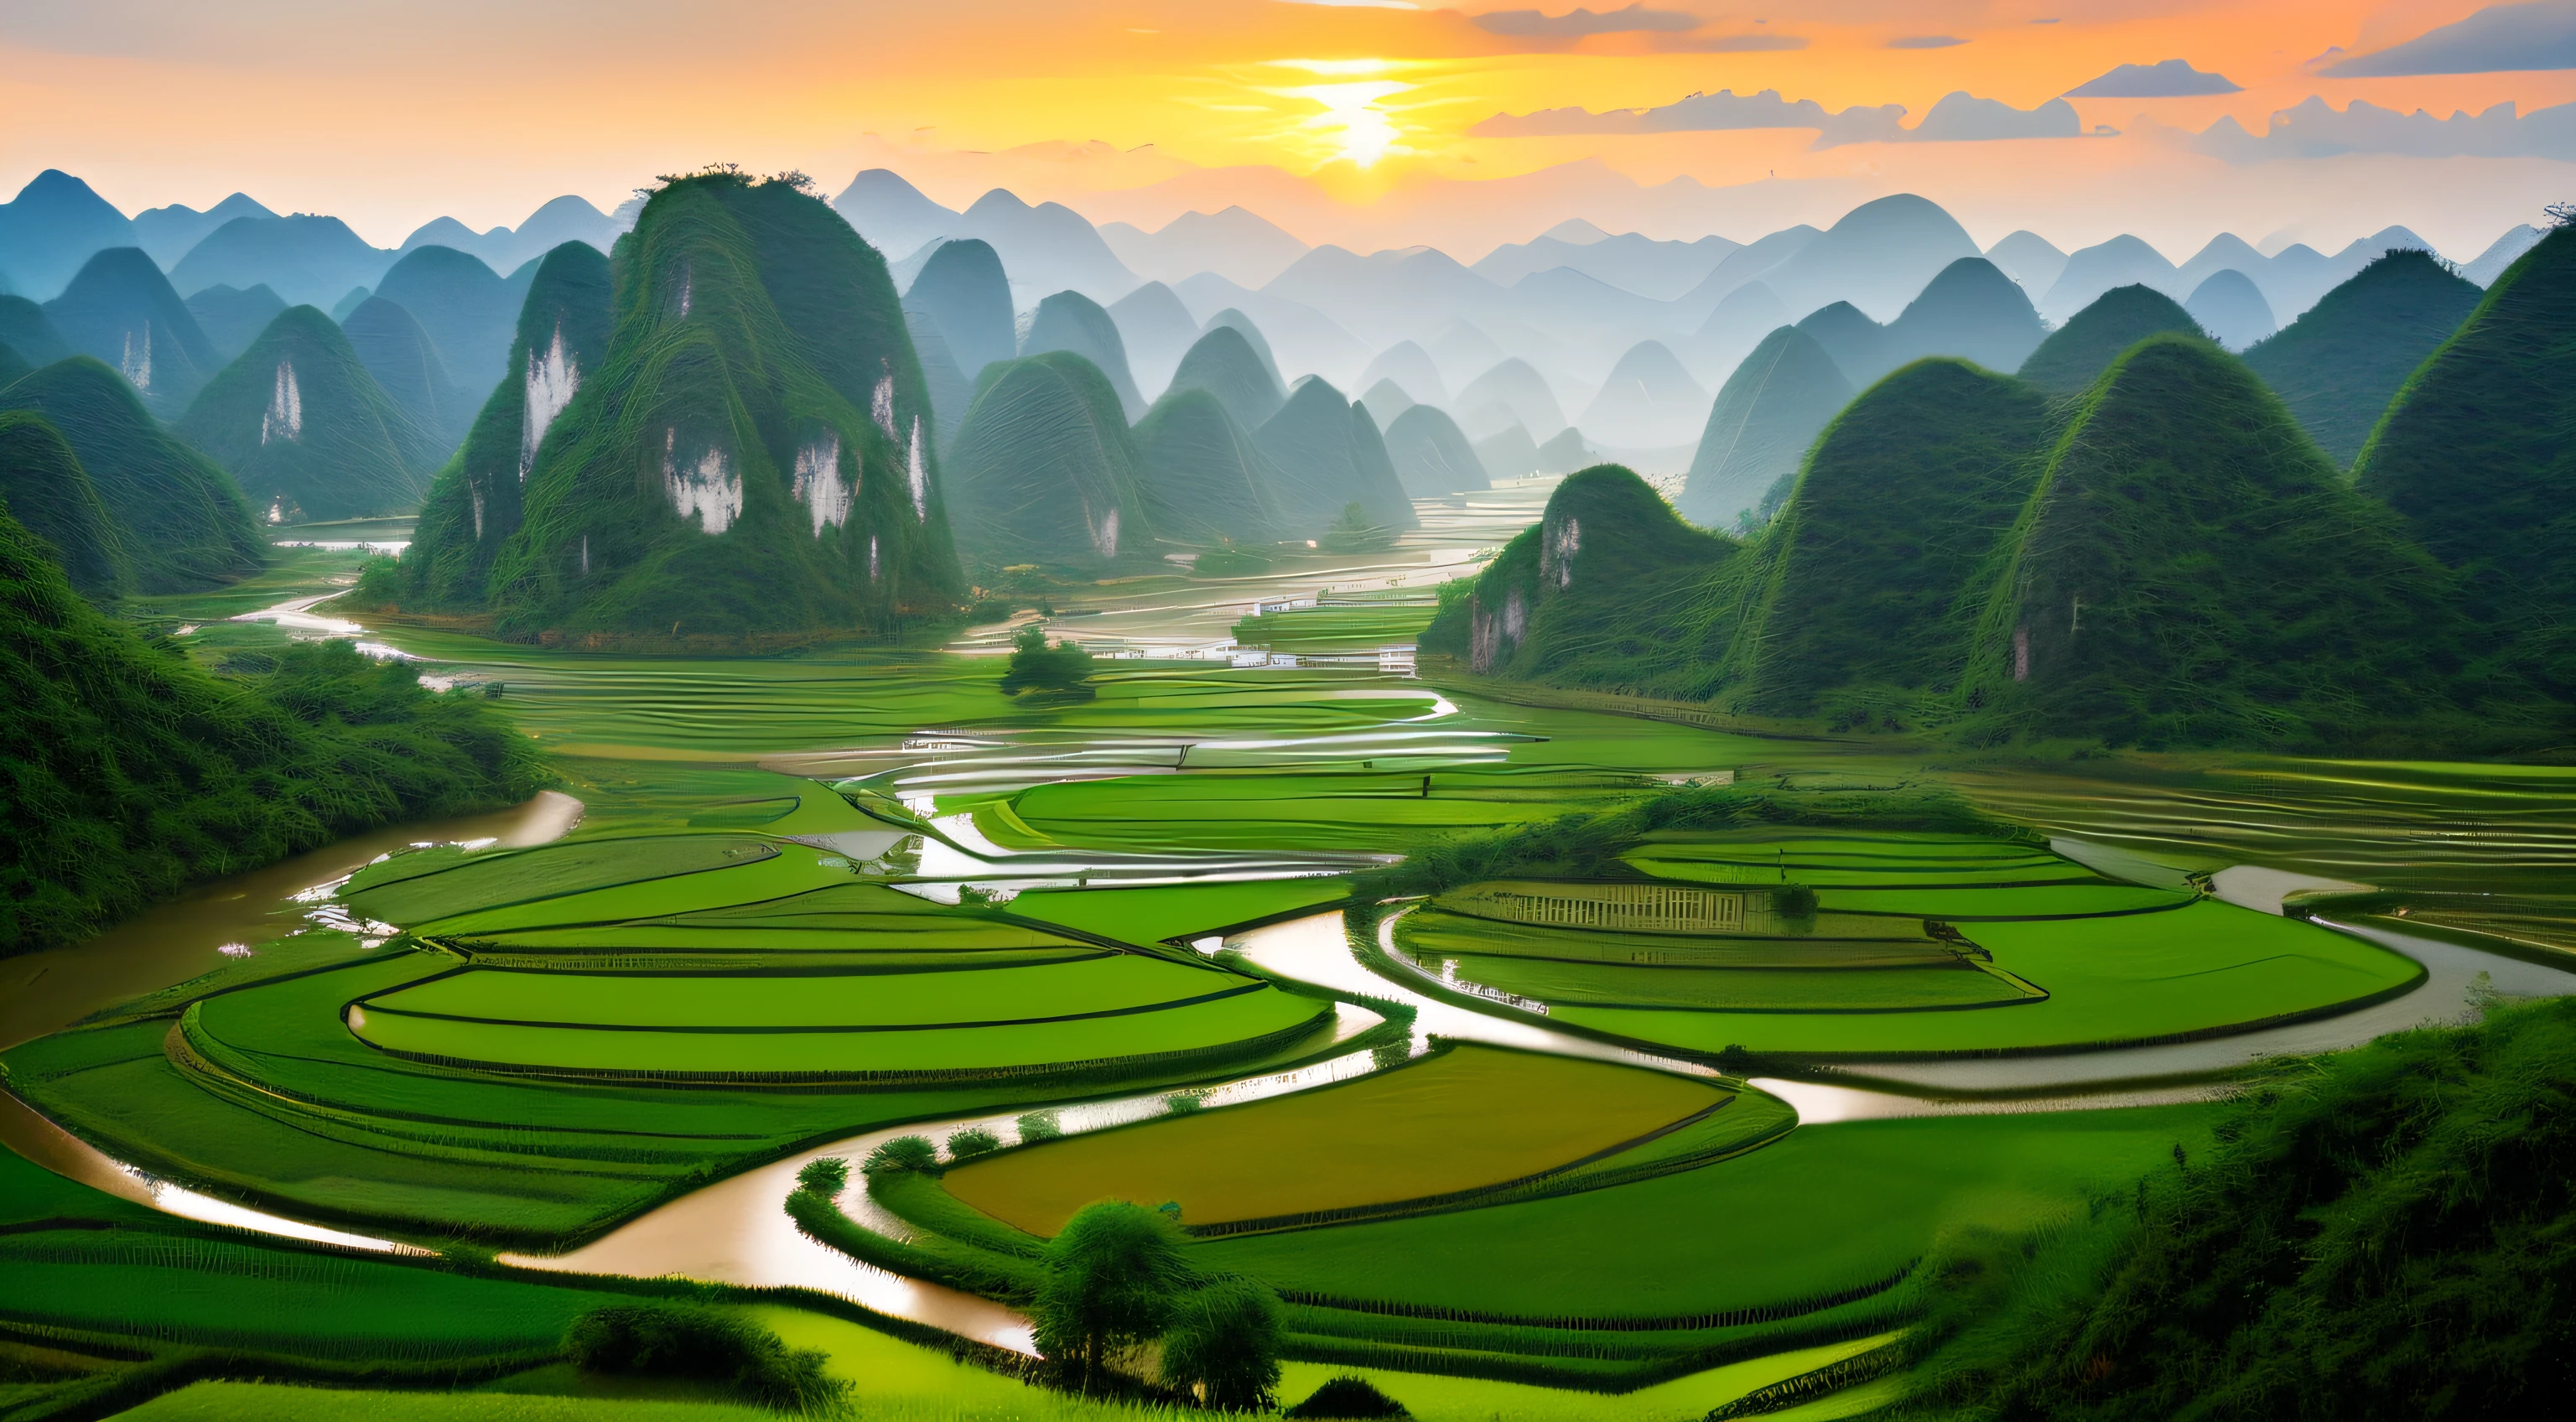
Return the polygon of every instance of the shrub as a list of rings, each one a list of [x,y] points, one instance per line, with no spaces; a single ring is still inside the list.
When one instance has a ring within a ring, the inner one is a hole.
[[[953,1160],[961,1162],[993,1153],[1001,1148],[1002,1143],[996,1134],[982,1128],[970,1128],[952,1134],[948,1140],[948,1149]]]
[[[813,1413],[841,1411],[850,1385],[823,1372],[827,1356],[818,1350],[791,1350],[773,1333],[746,1320],[714,1310],[686,1305],[643,1304],[609,1306],[579,1316],[568,1331],[565,1347],[574,1364],[589,1372],[702,1380],[726,1385],[750,1400],[780,1410]]]
[[[1774,888],[1770,895],[1773,912],[1783,920],[1800,921],[1811,920],[1817,915],[1818,897],[1812,886],[1792,884]]]
[[[1012,696],[1028,690],[1059,694],[1089,692],[1088,679],[1094,669],[1092,656],[1075,642],[1061,640],[1048,644],[1044,622],[1031,622],[1015,636],[1009,666],[1001,680],[1001,691]]]
[[[1160,1368],[1165,1384],[1194,1391],[1206,1406],[1230,1411],[1265,1411],[1274,1406],[1282,1339],[1279,1300],[1271,1288],[1247,1279],[1225,1275],[1175,1300],[1171,1323],[1164,1336]]]
[[[799,1188],[827,1196],[837,1195],[847,1187],[849,1172],[848,1160],[838,1157],[823,1157],[808,1162],[798,1171],[797,1178]]]
[[[1064,1134],[1059,1116],[1051,1111],[1035,1111],[1020,1116],[1016,1122],[1022,1143],[1033,1143],[1061,1138]]]
[[[905,1170],[927,1173],[938,1169],[937,1149],[926,1137],[913,1135],[896,1138],[883,1143],[871,1151],[862,1164],[862,1172],[873,1175]]]
[[[1285,1410],[1283,1417],[1299,1419],[1385,1419],[1410,1417],[1406,1409],[1363,1378],[1346,1376],[1329,1380],[1302,1402]]]
[[[1171,1320],[1174,1298],[1196,1283],[1195,1271],[1183,1256],[1183,1241],[1176,1224],[1158,1212],[1125,1202],[1105,1201],[1084,1207],[1049,1244],[1044,1255],[1044,1274],[1035,1302],[1036,1343],[1043,1357],[1075,1372],[1086,1389],[1097,1384],[1112,1354],[1156,1339]]]

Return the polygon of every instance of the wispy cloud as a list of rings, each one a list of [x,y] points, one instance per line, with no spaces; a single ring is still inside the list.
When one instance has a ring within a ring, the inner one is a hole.
[[[2576,68],[2576,0],[2535,0],[2531,3],[2492,6],[2393,47],[2338,63],[2321,72],[2332,77],[2411,76],[2567,69]]]
[[[2356,153],[2398,154],[2428,158],[2479,156],[2576,160],[2576,103],[2541,109],[2524,116],[2510,101],[2475,114],[2459,111],[2440,119],[2420,109],[2410,114],[2356,100],[2339,112],[2320,97],[2312,96],[2294,108],[2272,114],[2265,134],[2252,134],[2232,117],[2222,117],[2199,134],[2186,134],[2186,147],[2237,164],[2294,159],[2316,159]]]
[[[1698,16],[1680,12],[1648,9],[1643,3],[1633,3],[1623,8],[1599,13],[1580,7],[1560,16],[1549,16],[1537,9],[1493,11],[1471,17],[1471,23],[1491,34],[1525,38],[1576,38],[1597,34],[1641,32],[1686,32],[1699,28],[1703,22]]]
[[[1969,43],[1963,38],[1943,35],[1899,37],[1888,42],[1887,48],[1903,50],[1926,50],[1952,47]]]
[[[2057,99],[2030,110],[1957,91],[1943,98],[1914,129],[1900,124],[1907,111],[1903,105],[1857,106],[1833,113],[1811,99],[1788,101],[1775,89],[1742,96],[1725,89],[1715,94],[1694,94],[1666,106],[1594,112],[1578,108],[1551,109],[1523,115],[1498,114],[1476,125],[1470,132],[1485,137],[1790,129],[1814,129],[1817,149],[1864,142],[1951,142],[2076,137],[2083,131],[2073,106]]]
[[[2214,95],[2241,92],[2241,87],[2221,75],[2198,70],[2183,59],[2170,59],[2151,65],[2123,64],[2067,92],[2067,97],[2120,98],[2160,98]]]

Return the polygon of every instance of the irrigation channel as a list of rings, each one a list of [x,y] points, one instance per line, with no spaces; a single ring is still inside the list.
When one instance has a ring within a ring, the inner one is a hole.
[[[1520,706],[1462,687],[1361,670],[1111,663],[1099,702],[1052,716],[1020,716],[986,689],[992,663],[977,656],[823,655],[758,662],[556,654],[400,624],[371,629],[315,609],[355,565],[357,541],[300,548],[258,602],[170,608],[217,649],[262,637],[349,636],[461,685],[504,683],[521,726],[557,755],[568,785],[508,812],[372,834],[192,893],[81,946],[0,963],[0,1051],[58,1033],[133,1001],[218,981],[314,930],[371,953],[396,932],[348,904],[340,889],[386,856],[437,845],[496,850],[725,822],[703,817],[802,785],[903,808],[909,825],[852,814],[767,840],[940,907],[1055,903],[1098,890],[1297,885],[1374,866],[1445,827],[1519,822],[1664,780],[1720,777],[1791,785],[1946,780],[1983,805],[2053,833],[2057,861],[2190,896],[2188,875],[2214,876],[2217,898],[2268,915],[2301,890],[2376,888],[2411,896],[2436,926],[2516,922],[2507,952],[2470,932],[2413,931],[2384,905],[2324,925],[2418,964],[2412,985],[2267,1025],[2124,1047],[1854,1061],[1745,1083],[1793,1107],[1801,1128],[1925,1117],[2026,1115],[2208,1101],[2258,1058],[2333,1050],[2422,1023],[2457,1022],[2487,998],[2576,992],[2549,941],[2566,932],[2568,866],[2576,861],[2576,775],[2557,769],[2143,757],[2126,767],[1935,766],[1901,745],[1777,740],[1605,713],[1592,704]],[[1059,1135],[1078,1136],[1180,1114],[1295,1096],[1403,1068],[1449,1043],[1473,1043],[1715,1081],[1707,1052],[1659,1052],[1463,979],[1404,969],[1396,939],[1410,907],[1379,917],[1377,955],[1356,952],[1342,911],[1292,907],[1154,936],[1168,952],[1339,999],[1291,1061],[1050,1104]],[[1031,1351],[1030,1323],[1007,1306],[860,1262],[805,1237],[781,1206],[809,1160],[859,1157],[896,1136],[1023,1138],[1016,1102],[813,1142],[636,1212],[576,1249],[501,1253],[516,1268],[811,1290],[1009,1350]],[[1540,488],[1425,509],[1426,528],[1386,555],[1313,563],[1220,589],[1180,577],[1102,588],[1060,625],[1161,655],[1219,643],[1251,605],[1339,588],[1420,586],[1463,570],[1535,514]],[[171,1214],[353,1251],[423,1252],[401,1239],[121,1162],[15,1096],[0,1095],[0,1143],[62,1175]],[[1210,811],[1150,793],[1213,775],[1361,786],[1307,820],[1253,799]],[[900,1241],[913,1232],[854,1183],[838,1202],[853,1221]],[[1069,787],[1143,798],[1030,808]],[[1410,1038],[1393,1050],[1377,1003],[1411,1011]],[[950,650],[981,655],[1004,639],[986,627]],[[1381,833],[1401,808],[1412,839]]]

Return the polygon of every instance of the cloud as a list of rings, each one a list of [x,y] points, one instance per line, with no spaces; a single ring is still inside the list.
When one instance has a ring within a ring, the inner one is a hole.
[[[1978,141],[2082,136],[2082,126],[2074,107],[2063,99],[2054,99],[2026,112],[2001,101],[1975,97],[1959,90],[1944,97],[1905,138],[1912,141]]]
[[[2242,88],[2219,74],[2198,71],[2182,59],[2171,59],[2152,65],[2124,64],[2067,92],[2065,97],[2119,98],[2163,98],[2238,93]]]
[[[1412,0],[1282,0],[1283,3],[1342,8],[1375,8],[1405,10],[1417,10],[1421,7]]]
[[[1662,43],[1657,47],[1670,51],[1685,52],[1732,53],[1796,51],[1808,48],[1809,42],[1805,37],[1760,33],[1750,33],[1709,38],[1684,38]]]
[[[1965,39],[1949,36],[1911,36],[1897,38],[1888,43],[1887,48],[1905,50],[1925,50],[1952,47],[1968,43]]]
[[[1489,12],[1471,17],[1471,24],[1490,33],[1521,38],[1576,38],[1597,34],[1640,32],[1685,32],[1699,28],[1703,20],[1692,14],[1647,9],[1643,3],[1633,3],[1623,8],[1597,13],[1582,7],[1553,18],[1536,9]]]
[[[2421,110],[2408,114],[2356,100],[2340,113],[2320,97],[2312,96],[2294,108],[2272,114],[2267,133],[2255,136],[2228,115],[2185,141],[2192,150],[2236,164],[2289,159],[2316,159],[2351,153],[2381,153],[2433,158],[2473,156],[2533,157],[2576,161],[2576,103],[2519,114],[2515,104],[2507,101],[2476,114],[2457,112],[2443,120]]]
[[[2576,0],[2535,0],[2531,3],[2490,6],[2456,22],[2376,53],[2342,61],[2322,72],[2332,77],[2378,77],[2576,69]]]
[[[1902,127],[1903,105],[1856,106],[1835,114],[1813,100],[1786,101],[1776,89],[1740,96],[1728,90],[1713,94],[1695,94],[1663,107],[1595,112],[1574,108],[1547,110],[1524,115],[1498,114],[1471,129],[1475,136],[1498,137],[1784,129],[1815,129],[1817,149],[1866,142],[1945,142],[2074,137],[2083,132],[2075,109],[2060,99],[2027,111],[1957,91],[1943,98],[1915,129]]]

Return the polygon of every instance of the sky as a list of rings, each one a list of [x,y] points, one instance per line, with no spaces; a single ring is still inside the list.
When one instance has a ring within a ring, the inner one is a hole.
[[[2488,6],[2469,0],[1611,0],[1406,5],[1399,0],[573,0],[0,0],[0,194],[50,166],[78,174],[126,211],[247,192],[279,211],[332,212],[387,247],[439,214],[484,229],[570,191],[609,209],[656,175],[728,160],[759,172],[805,170],[835,193],[861,168],[888,166],[952,207],[997,186],[1152,230],[1184,211],[1244,204],[1306,239],[1362,249],[1432,242],[1468,259],[1573,217],[1660,237],[1752,237],[1794,221],[1827,222],[1867,198],[1912,190],[1947,205],[1982,243],[2027,226],[2067,248],[2134,231],[2179,259],[2220,230],[2275,248],[2295,239],[2326,248],[2401,222],[2460,259],[2576,191],[2576,113],[2529,115],[2576,100],[2576,0]]]

